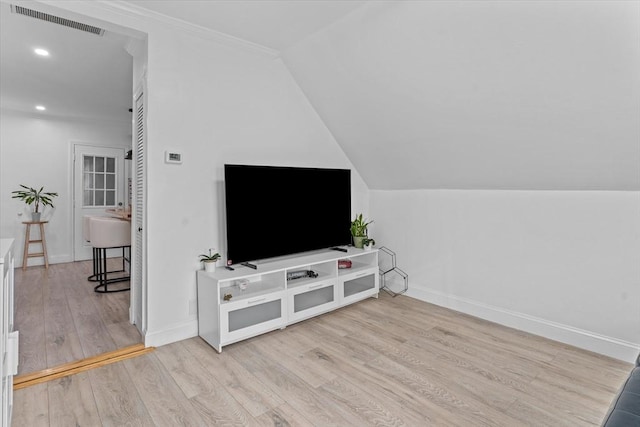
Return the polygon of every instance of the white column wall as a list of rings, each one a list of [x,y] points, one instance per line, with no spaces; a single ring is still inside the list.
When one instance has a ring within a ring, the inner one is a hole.
[[[514,327],[625,360],[633,360],[640,348],[640,192],[506,191],[410,190],[406,191],[371,191],[371,214],[375,222],[375,238],[379,246],[384,245],[397,252],[397,264],[410,275],[408,295]]]
[[[147,198],[149,327],[148,342],[156,345],[197,333],[195,313],[187,311],[196,299],[195,270],[201,268],[197,255],[212,247],[225,254],[223,172],[224,163],[351,168],[351,164],[293,81],[280,60],[267,60],[213,46],[197,39],[185,40],[168,32],[149,39],[148,194]],[[366,186],[354,170],[352,175],[354,209],[362,210],[366,204]],[[260,191],[260,185],[247,191],[247,209],[256,210],[256,235],[259,240],[259,228],[270,226],[260,223],[260,210],[268,207],[251,205],[251,191]],[[163,158],[165,150],[180,150],[184,156],[180,166],[164,164]],[[316,203],[331,203],[324,199]]]
[[[113,9],[107,4],[72,2],[55,2],[56,5],[90,17],[129,27],[147,34],[147,145],[145,154],[147,162],[147,325],[146,344],[156,346],[197,335],[197,318],[194,310],[196,297],[196,270],[201,268],[197,255],[212,247],[225,254],[222,181],[224,163],[346,168],[352,168],[351,163],[312,108],[280,59],[256,49],[238,47],[209,34],[139,16],[134,12]],[[368,207],[368,188],[354,169],[352,175],[352,211],[365,211]],[[179,165],[163,163],[166,149],[183,153],[183,163]],[[247,209],[254,209],[258,220],[261,207],[251,205],[249,193]]]

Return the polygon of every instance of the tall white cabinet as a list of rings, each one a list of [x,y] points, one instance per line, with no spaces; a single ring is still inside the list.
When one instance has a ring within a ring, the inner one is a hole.
[[[378,257],[377,250],[366,251],[349,247],[348,252],[322,251],[260,264],[256,271],[246,267],[237,267],[233,272],[219,267],[215,273],[197,271],[199,335],[220,353],[223,346],[292,324],[370,297],[377,297],[379,290]],[[286,280],[290,272],[312,270],[317,276]],[[339,260],[350,260],[350,268],[339,269]]]
[[[2,274],[2,288],[0,306],[0,317],[2,324],[0,330],[1,379],[2,395],[2,399],[0,411],[0,418],[2,427],[8,427],[11,423],[11,418],[13,402],[13,376],[17,374],[18,360],[18,332],[14,330],[14,256],[13,252],[14,244],[14,239],[0,239],[0,271]]]

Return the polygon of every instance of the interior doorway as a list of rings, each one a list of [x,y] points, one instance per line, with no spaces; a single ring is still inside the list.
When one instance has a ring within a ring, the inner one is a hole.
[[[81,217],[88,212],[84,203],[85,192],[92,193],[94,214],[100,215],[107,209],[125,202],[128,188],[122,174],[114,173],[115,186],[111,187],[106,182],[112,166],[125,168],[135,166],[124,159],[124,151],[133,148],[132,121],[100,117],[106,111],[107,100],[115,91],[103,94],[96,89],[106,86],[107,79],[133,83],[135,69],[130,68],[126,75],[110,72],[95,62],[105,58],[111,58],[110,63],[118,63],[111,55],[125,51],[136,59],[138,70],[145,69],[146,47],[146,35],[138,31],[70,12],[50,5],[34,4],[33,7],[55,16],[77,19],[89,25],[96,24],[106,30],[103,36],[87,35],[74,29],[59,27],[50,23],[3,13],[3,19],[24,20],[9,35],[14,41],[26,39],[18,31],[27,26],[31,29],[29,37],[39,36],[49,30],[57,34],[39,38],[46,41],[53,59],[71,67],[73,71],[56,75],[55,87],[66,88],[65,94],[57,99],[51,94],[46,110],[52,114],[49,121],[43,122],[53,129],[52,138],[77,128],[65,141],[92,141],[119,144],[112,137],[129,137],[129,147],[120,149],[118,154],[95,152],[84,153],[94,167],[93,171],[86,171],[72,162],[66,165],[68,176],[58,172],[56,176],[64,176],[69,209],[59,209],[56,215],[62,225],[56,229],[47,230],[49,241],[64,242],[64,252],[59,251],[62,260],[46,269],[37,265],[16,273],[16,288],[27,291],[26,283],[33,284],[32,293],[26,292],[16,298],[16,323],[21,339],[19,353],[21,366],[20,375],[86,357],[90,354],[113,351],[99,339],[107,336],[111,337],[116,348],[128,347],[133,337],[140,343],[144,338],[131,323],[133,291],[107,295],[98,295],[93,292],[93,283],[86,281],[92,270],[92,251],[82,238]],[[70,100],[76,93],[81,99],[95,100],[99,112],[89,118],[79,114],[64,116],[75,106]],[[145,320],[146,296],[142,282],[137,284],[137,305],[140,309],[135,323],[142,325]],[[77,63],[68,60],[68,54],[80,52],[94,41],[98,45]],[[134,105],[130,95],[115,110],[129,113]],[[93,175],[94,182],[85,189],[84,174]],[[82,64],[93,64],[93,70],[81,75]],[[138,268],[144,273],[146,261],[142,251]],[[33,69],[27,68],[22,71],[22,76],[31,76]],[[114,47],[113,41],[121,42],[124,36],[130,40]],[[113,125],[124,122],[124,127],[116,132]],[[96,179],[104,179],[104,188],[99,188]],[[92,316],[96,314],[106,321],[101,324]],[[138,202],[143,208],[147,201],[142,196]],[[132,44],[139,46],[134,55],[130,50]],[[101,206],[96,206],[96,197],[102,197]],[[57,120],[66,121],[60,128],[56,127]],[[41,361],[42,355],[49,355],[49,361]],[[54,108],[64,103],[67,109]],[[146,242],[145,235],[140,235],[140,241]],[[3,63],[8,51],[3,49]],[[49,75],[41,82],[50,82]],[[52,142],[43,137],[43,144]],[[135,144],[144,144],[143,140],[137,140]],[[42,161],[51,165],[50,158]],[[20,79],[14,78],[11,82],[18,83]],[[97,170],[101,161],[103,170]],[[76,175],[83,184],[77,184]],[[140,169],[143,179],[146,172]],[[67,150],[65,158],[71,158]],[[75,210],[79,203],[82,209]]]

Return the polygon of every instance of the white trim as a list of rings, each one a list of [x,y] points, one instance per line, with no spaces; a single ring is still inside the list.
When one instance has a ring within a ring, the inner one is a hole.
[[[175,29],[188,33],[206,40],[210,40],[228,46],[263,55],[269,58],[276,58],[280,56],[280,52],[274,49],[211,29],[194,24],[188,22],[180,19],[171,17],[142,7],[130,4],[124,1],[111,1],[97,1],[93,2],[92,6],[112,13],[116,13],[122,15],[132,18],[146,20],[160,25],[173,27]],[[41,0],[41,3],[50,4],[55,6],[57,3],[50,0]]]
[[[48,261],[49,265],[67,263],[74,262],[73,255],[69,254],[64,254],[60,255],[48,256]],[[27,268],[35,266],[43,266],[45,265],[43,257],[33,257],[28,260]],[[16,259],[16,268],[22,268],[22,254],[16,254],[15,261]]]
[[[469,299],[428,289],[423,289],[410,288],[406,294],[407,296],[457,311],[520,330],[581,348],[628,362],[634,362],[640,351],[640,345],[566,325],[554,322]]]
[[[129,38],[124,47],[127,53],[134,58],[138,57],[142,57],[147,51],[143,48],[146,47],[146,40],[142,40],[133,38]]]
[[[152,332],[147,331],[144,340],[146,347],[156,347],[175,342],[191,338],[198,336],[198,323],[197,319],[184,322],[163,330]]]
[[[132,27],[116,23],[111,19],[106,19],[94,18],[95,14],[92,10],[101,9],[107,12],[118,13],[118,9],[104,7],[99,3],[108,3],[111,1],[93,1],[89,2],[85,1],[69,0],[35,0],[29,7],[36,10],[69,19],[79,21],[85,24],[96,26],[107,31],[119,33],[125,36],[139,39],[143,39],[147,36],[145,32]],[[0,2],[11,3],[11,0],[0,0]],[[123,16],[132,16],[129,14],[119,13]]]

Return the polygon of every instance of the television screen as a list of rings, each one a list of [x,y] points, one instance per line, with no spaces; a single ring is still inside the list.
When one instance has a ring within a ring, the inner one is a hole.
[[[225,165],[226,232],[227,236],[227,264],[234,264],[350,244],[351,194],[350,169],[332,169],[241,165]]]

